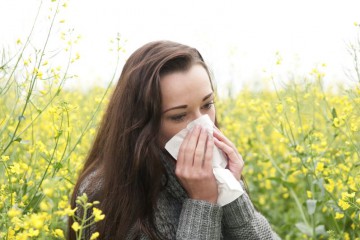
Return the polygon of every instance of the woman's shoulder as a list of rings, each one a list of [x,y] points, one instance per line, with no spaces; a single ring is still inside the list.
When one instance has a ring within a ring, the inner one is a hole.
[[[98,169],[93,169],[85,174],[79,185],[78,191],[77,192],[77,196],[80,196],[86,193],[90,201],[100,200],[101,193],[103,188],[103,181],[104,183],[103,175],[101,170],[97,168]]]

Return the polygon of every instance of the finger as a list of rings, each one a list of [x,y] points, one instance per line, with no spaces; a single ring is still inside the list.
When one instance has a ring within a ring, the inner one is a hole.
[[[183,167],[185,163],[185,150],[188,143],[190,139],[192,131],[188,132],[181,145],[179,149],[177,160],[177,167]]]
[[[235,162],[240,160],[240,155],[231,147],[225,143],[219,140],[215,137],[214,138],[214,142],[216,146],[226,154],[230,161],[231,161]]]
[[[214,139],[212,135],[208,134],[207,140],[205,153],[204,160],[204,168],[207,170],[212,169],[213,152],[214,144]]]
[[[203,164],[205,152],[206,143],[207,135],[207,130],[203,128],[201,128],[200,135],[197,144],[194,156],[194,161],[193,166],[196,168],[201,168]]]
[[[219,129],[215,128],[213,134],[214,132],[214,137],[215,137],[221,141],[226,143],[230,146],[234,146],[234,144],[222,133]]]
[[[194,163],[194,156],[196,148],[201,130],[200,126],[195,126],[192,130],[187,144],[184,150],[184,159],[185,159],[184,163],[185,165],[183,166],[192,167]]]
[[[214,137],[217,138],[217,139],[231,147],[235,152],[235,153],[239,155],[236,147],[222,132],[219,131],[221,130],[215,129],[214,130]]]

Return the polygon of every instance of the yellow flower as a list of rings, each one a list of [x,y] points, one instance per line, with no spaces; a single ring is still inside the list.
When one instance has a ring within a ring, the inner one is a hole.
[[[282,113],[283,109],[283,105],[281,104],[277,104],[276,109],[276,110],[278,113]]]
[[[14,163],[14,165],[10,167],[10,172],[15,173],[13,174],[18,174],[18,175],[22,173],[20,166],[20,164],[16,163]]]
[[[267,179],[266,181],[265,179],[265,188],[269,190],[272,189],[271,181]]]
[[[93,209],[94,221],[97,222],[103,220],[105,217],[105,215],[101,213],[103,212],[99,209],[95,207]]]
[[[308,198],[312,198],[312,192],[311,191],[307,191],[307,196]]]
[[[320,162],[318,162],[316,166],[316,167],[315,171],[319,173],[323,171],[324,169],[324,163]]]
[[[61,200],[60,202],[59,200],[58,207],[60,209],[64,209],[68,206],[68,202],[63,200]]]
[[[302,145],[297,145],[295,149],[298,153],[303,153],[304,151],[304,147],[300,146]]]
[[[344,121],[336,117],[335,119],[334,117],[333,124],[334,126],[338,128],[339,127],[344,124]]]
[[[53,233],[55,237],[57,237],[64,238],[64,235],[63,230],[59,229],[55,229]]]
[[[344,214],[336,212],[335,217],[335,219],[342,219],[344,216]]]
[[[335,185],[334,181],[332,179],[328,179],[329,183],[327,184],[325,184],[325,188],[328,192],[332,193],[334,191]]]
[[[33,71],[37,78],[42,79],[43,78],[43,74],[38,68],[34,68],[34,70]]]
[[[1,156],[2,161],[6,162],[7,161],[11,158],[10,157],[6,155],[2,155],[4,156]]]
[[[96,240],[99,236],[100,234],[97,232],[96,232],[92,234],[90,238],[90,240]]]
[[[74,222],[71,227],[72,227],[72,229],[76,232],[80,230],[81,228],[81,227],[78,222]]]
[[[53,188],[45,188],[43,191],[43,192],[46,196],[51,198],[53,196],[54,190]]]
[[[35,213],[31,215],[30,220],[31,225],[37,229],[40,229],[44,227],[45,217],[44,215],[36,214]]]
[[[16,208],[11,208],[7,213],[10,218],[16,217],[20,215],[21,214],[21,210],[20,210]]]
[[[66,214],[66,215],[70,216],[74,216],[75,212],[76,212],[77,208],[74,209],[68,208],[64,210]]]
[[[351,123],[350,126],[351,131],[355,132],[359,131],[359,130],[358,126],[354,123]]]
[[[350,206],[349,203],[341,199],[340,199],[338,203],[338,204],[343,210],[347,210]]]
[[[31,228],[28,230],[28,234],[26,234],[30,237],[35,237],[39,235],[39,230],[38,229],[34,230],[35,229]]]

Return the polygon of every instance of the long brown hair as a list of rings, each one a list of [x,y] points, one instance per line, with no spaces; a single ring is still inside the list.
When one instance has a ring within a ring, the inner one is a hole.
[[[151,239],[157,239],[161,238],[155,227],[154,220],[154,211],[159,193],[162,187],[161,179],[165,172],[160,159],[160,155],[162,150],[157,141],[161,122],[161,110],[162,102],[161,98],[160,81],[161,76],[170,72],[187,70],[194,64],[201,64],[209,72],[200,54],[196,49],[178,43],[167,41],[159,41],[149,43],[135,51],[129,58],[124,66],[119,80],[111,98],[107,109],[101,123],[96,137],[74,190],[70,204],[75,208],[75,201],[80,187],[85,178],[95,170],[100,171],[102,180],[101,193],[96,193],[96,199],[101,201],[100,208],[106,215],[105,219],[96,226],[102,239],[125,239],[130,229],[134,230],[137,235],[141,233],[146,235]],[[75,239],[75,235],[71,228],[69,227],[69,239]],[[73,223],[70,218],[69,226]],[[94,189],[85,189],[90,192]]]

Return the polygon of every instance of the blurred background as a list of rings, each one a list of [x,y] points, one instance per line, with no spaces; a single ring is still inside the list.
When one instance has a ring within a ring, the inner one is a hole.
[[[230,85],[233,91],[241,90],[245,85],[258,86],[276,73],[275,81],[281,82],[289,80],[289,72],[299,76],[307,74],[315,67],[326,66],[324,82],[352,84],[346,73],[352,65],[353,60],[347,50],[348,43],[355,41],[357,32],[356,25],[359,20],[360,2],[356,0],[334,1],[320,0],[288,1],[284,0],[224,1],[187,0],[179,2],[162,0],[148,1],[143,0],[127,1],[110,0],[94,1],[77,0],[66,2],[66,10],[62,10],[57,21],[61,22],[56,29],[59,34],[70,29],[81,36],[77,49],[82,59],[77,65],[72,67],[79,77],[77,82],[68,82],[67,86],[80,85],[83,89],[93,84],[103,84],[108,82],[114,68],[114,55],[110,51],[110,41],[120,34],[122,39],[128,41],[123,45],[126,57],[136,49],[149,41],[165,39],[181,42],[198,48],[211,67],[220,93],[228,91]],[[1,0],[0,19],[2,23],[0,46],[10,45],[20,39],[25,39],[31,29],[40,1],[36,0],[15,0],[9,1]],[[34,46],[41,45],[46,32],[38,28],[32,40]],[[38,25],[47,24],[48,10],[45,6],[40,14]],[[54,46],[59,46],[60,37],[51,41]]]
[[[0,239],[65,239],[66,232],[72,229],[80,240],[83,230],[90,226],[86,216],[75,218],[69,199],[92,144],[115,83],[128,56],[136,49],[150,41],[159,40],[172,40],[196,47],[202,54],[211,69],[220,97],[216,99],[217,120],[222,131],[235,145],[246,161],[242,174],[246,180],[253,204],[266,218],[282,239],[331,239],[360,240],[360,25],[360,0],[313,0],[291,1],[279,0],[225,1],[117,0],[90,1],[80,0],[0,0],[0,229]],[[84,196],[78,199],[86,212],[95,205],[85,203],[89,200]],[[68,229],[68,218],[73,218],[75,223]],[[93,225],[99,216],[92,215],[90,221]]]

